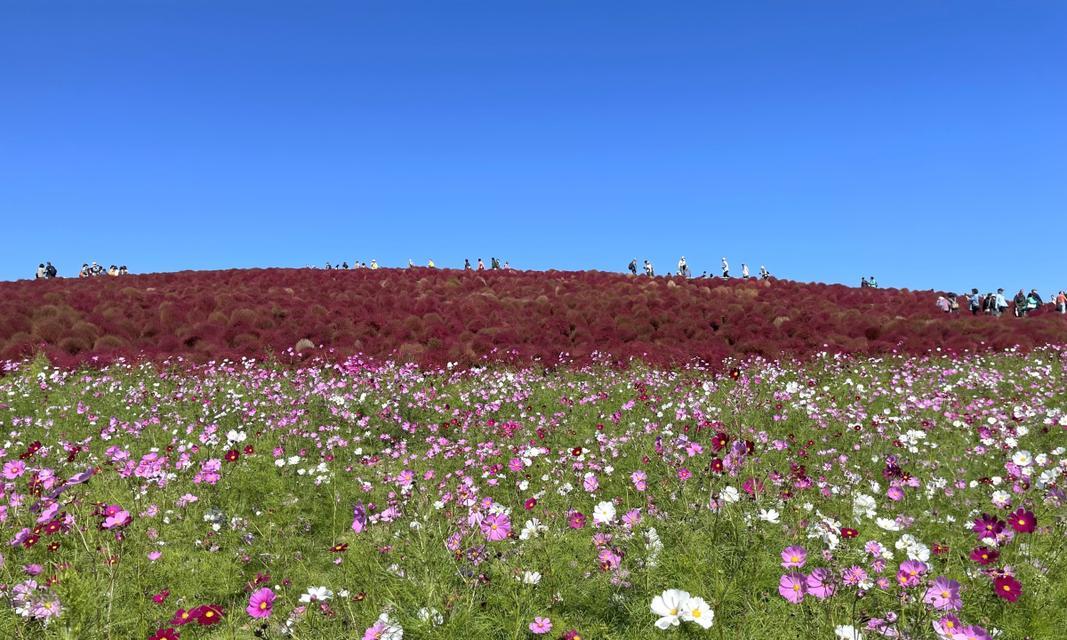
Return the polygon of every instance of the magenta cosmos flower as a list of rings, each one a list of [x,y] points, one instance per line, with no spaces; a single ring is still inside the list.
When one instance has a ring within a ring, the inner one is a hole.
[[[980,565],[988,565],[994,563],[999,557],[999,551],[990,548],[986,546],[980,546],[971,551],[970,557],[971,559]]]
[[[368,521],[365,506],[360,502],[355,505],[353,511],[353,521],[351,527],[355,533],[360,533],[365,529]]]
[[[552,628],[552,623],[550,619],[543,617],[535,617],[533,622],[529,623],[529,628],[532,633],[539,635],[549,633]]]
[[[262,619],[267,618],[271,615],[273,603],[276,598],[275,592],[268,588],[260,588],[251,594],[246,611],[251,617]]]
[[[779,594],[788,601],[794,604],[800,603],[804,598],[806,586],[806,575],[799,573],[786,574],[781,576],[779,584]]]
[[[511,525],[507,516],[503,514],[491,515],[485,517],[481,523],[481,529],[488,541],[499,541],[507,538],[511,530]]]
[[[803,567],[806,561],[807,553],[805,548],[800,546],[788,546],[781,552],[782,564],[783,568],[798,568]]]
[[[962,606],[962,601],[959,595],[960,584],[956,581],[943,576],[939,576],[930,584],[924,597],[924,603],[929,605],[938,610],[959,610]]]
[[[1020,508],[1012,513],[1009,519],[1010,526],[1017,532],[1022,533],[1032,533],[1036,527],[1036,518],[1034,512]]]
[[[976,518],[973,523],[972,530],[982,539],[989,538],[996,539],[997,535],[1004,530],[1004,522],[994,516],[983,513],[980,517]]]

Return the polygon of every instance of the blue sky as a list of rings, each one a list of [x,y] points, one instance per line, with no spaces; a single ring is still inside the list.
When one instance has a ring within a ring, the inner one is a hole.
[[[795,279],[854,283],[872,273],[885,285],[918,288],[1067,287],[1067,36],[1067,2],[956,1],[826,2],[270,2],[32,2],[0,0],[0,218],[4,234],[0,279],[27,277],[46,258],[70,276],[82,262],[125,263],[136,272],[371,260],[394,266],[433,257],[441,267],[496,254],[518,267],[622,270],[630,258],[650,258],[663,273],[684,253],[695,272],[717,269],[721,255]]]

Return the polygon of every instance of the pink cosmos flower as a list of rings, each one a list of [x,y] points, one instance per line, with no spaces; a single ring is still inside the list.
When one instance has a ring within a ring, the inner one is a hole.
[[[907,560],[901,564],[897,574],[897,581],[901,586],[910,587],[918,585],[923,574],[927,571],[927,567],[923,562],[914,560]]]
[[[272,612],[273,603],[276,598],[275,592],[268,588],[260,588],[251,594],[246,610],[249,616],[259,619],[264,619],[269,617]]]
[[[481,523],[481,529],[488,541],[499,541],[507,538],[511,530],[511,525],[507,516],[503,514],[491,515],[485,517]]]
[[[634,471],[631,475],[631,480],[636,490],[643,493],[647,488],[647,474],[643,471]]]
[[[959,595],[960,584],[956,581],[943,576],[939,576],[930,584],[924,597],[924,603],[929,605],[938,610],[959,610],[962,606],[962,600]]]
[[[532,633],[539,635],[545,634],[550,632],[552,628],[552,623],[550,619],[543,617],[535,617],[533,622],[529,623],[529,628]]]
[[[962,627],[960,620],[955,616],[950,614],[944,616],[937,620],[933,621],[932,625],[936,633],[943,639],[948,640],[952,640]]]
[[[815,568],[806,579],[806,593],[810,594],[818,599],[824,599],[833,595],[835,588],[831,571],[825,568]]]
[[[586,523],[586,517],[583,513],[576,511],[572,511],[568,517],[568,524],[571,529],[580,529],[584,527]]]
[[[353,513],[353,522],[351,526],[352,530],[356,533],[362,532],[365,528],[367,524],[367,513],[361,501],[354,506]]]
[[[801,546],[788,546],[781,552],[782,564],[783,568],[800,568],[804,566],[806,561],[807,553],[805,548]]]
[[[806,575],[799,573],[786,574],[781,576],[779,584],[779,592],[781,596],[791,603],[796,604],[800,603],[803,599],[805,594],[806,580]]]
[[[132,521],[131,515],[126,511],[121,509],[114,514],[106,517],[102,525],[104,529],[110,529],[127,525]]]
[[[4,478],[8,480],[14,480],[21,476],[25,471],[25,463],[21,460],[14,460],[16,461],[11,461],[4,464],[2,473]]]

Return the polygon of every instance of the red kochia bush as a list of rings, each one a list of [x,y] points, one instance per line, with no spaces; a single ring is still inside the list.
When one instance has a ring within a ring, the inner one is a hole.
[[[42,350],[55,362],[67,365],[122,356],[158,359],[179,355],[195,361],[240,356],[262,357],[270,352],[283,357],[303,337],[341,357],[358,352],[377,358],[393,357],[430,364],[491,361],[556,363],[563,352],[579,363],[599,352],[621,362],[632,355],[660,365],[700,359],[714,363],[732,355],[759,354],[771,357],[804,356],[821,351],[856,353],[923,352],[940,347],[957,351],[1067,342],[1067,318],[1050,312],[1025,318],[946,316],[934,308],[935,293],[773,280],[639,278],[599,272],[468,272],[417,268],[345,271],[276,269],[170,273],[116,278],[65,279],[0,283],[0,358],[18,358]]]

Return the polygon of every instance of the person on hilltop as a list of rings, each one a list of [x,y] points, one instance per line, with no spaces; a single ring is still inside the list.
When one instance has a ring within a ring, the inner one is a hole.
[[[123,265],[119,267],[119,275],[125,276],[129,273],[126,265]]]
[[[742,263],[742,273],[741,271],[742,278],[746,279],[750,277],[749,271],[748,267],[746,263]]]
[[[644,262],[645,275],[649,277],[654,277],[654,269],[652,264],[647,258]]]
[[[972,288],[971,294],[968,299],[969,301],[969,309],[972,315],[977,315],[981,307],[980,302],[980,297],[977,288]]]
[[[408,263],[408,268],[414,268],[415,266],[415,265],[412,259],[409,258]]]
[[[343,261],[341,267],[343,270],[347,270],[351,268],[347,262],[348,261]]]
[[[1026,296],[1023,290],[1021,289],[1013,296],[1012,304],[1014,311],[1014,316],[1019,317],[1025,315],[1026,300]]]
[[[50,262],[46,262],[45,269],[45,275],[47,279],[56,278],[58,274],[56,267]]]
[[[505,261],[503,266],[503,270],[511,270],[510,263],[509,261]]]
[[[678,262],[678,274],[684,277],[688,277],[688,266],[685,257],[682,255]]]
[[[485,265],[483,259],[479,257],[477,261],[477,271],[484,271],[485,269]]]
[[[472,269],[471,262],[470,264],[469,258],[465,258],[464,266],[464,270],[467,271],[471,271]]]
[[[117,265],[111,264],[107,270],[107,275],[111,277],[117,277],[119,274]]]
[[[730,278],[729,271],[730,267],[726,257],[722,257],[721,261],[722,273],[722,278]]]
[[[372,259],[370,267],[370,269],[375,270],[379,269],[378,262],[377,264],[376,259]]]
[[[427,266],[432,269],[437,267],[436,266],[434,261],[432,258],[428,260]]]
[[[42,279],[46,278],[46,269],[44,263],[40,263],[35,273],[35,279]]]
[[[862,288],[868,288],[869,284],[866,278],[867,277],[861,277],[861,281],[860,286]]]
[[[628,269],[632,275],[637,276],[637,261],[635,257],[628,265]]]
[[[1004,295],[1004,289],[999,287],[994,297],[994,316],[1000,317],[1008,307],[1008,303]]]
[[[939,295],[935,303],[937,308],[944,313],[950,313],[950,303],[948,297],[943,294]]]
[[[876,280],[874,276],[873,275],[869,278],[868,282],[868,286],[872,288],[878,288],[878,285]]]
[[[1042,299],[1035,288],[1026,296],[1026,307],[1028,312],[1037,309],[1044,304]]]
[[[491,269],[494,270],[499,270],[500,266],[499,260],[495,257],[491,257]]]
[[[1062,289],[1058,294],[1055,299],[1056,310],[1062,314],[1067,314],[1067,294]]]
[[[763,264],[760,267],[759,275],[760,279],[766,279],[770,278],[770,273]]]

